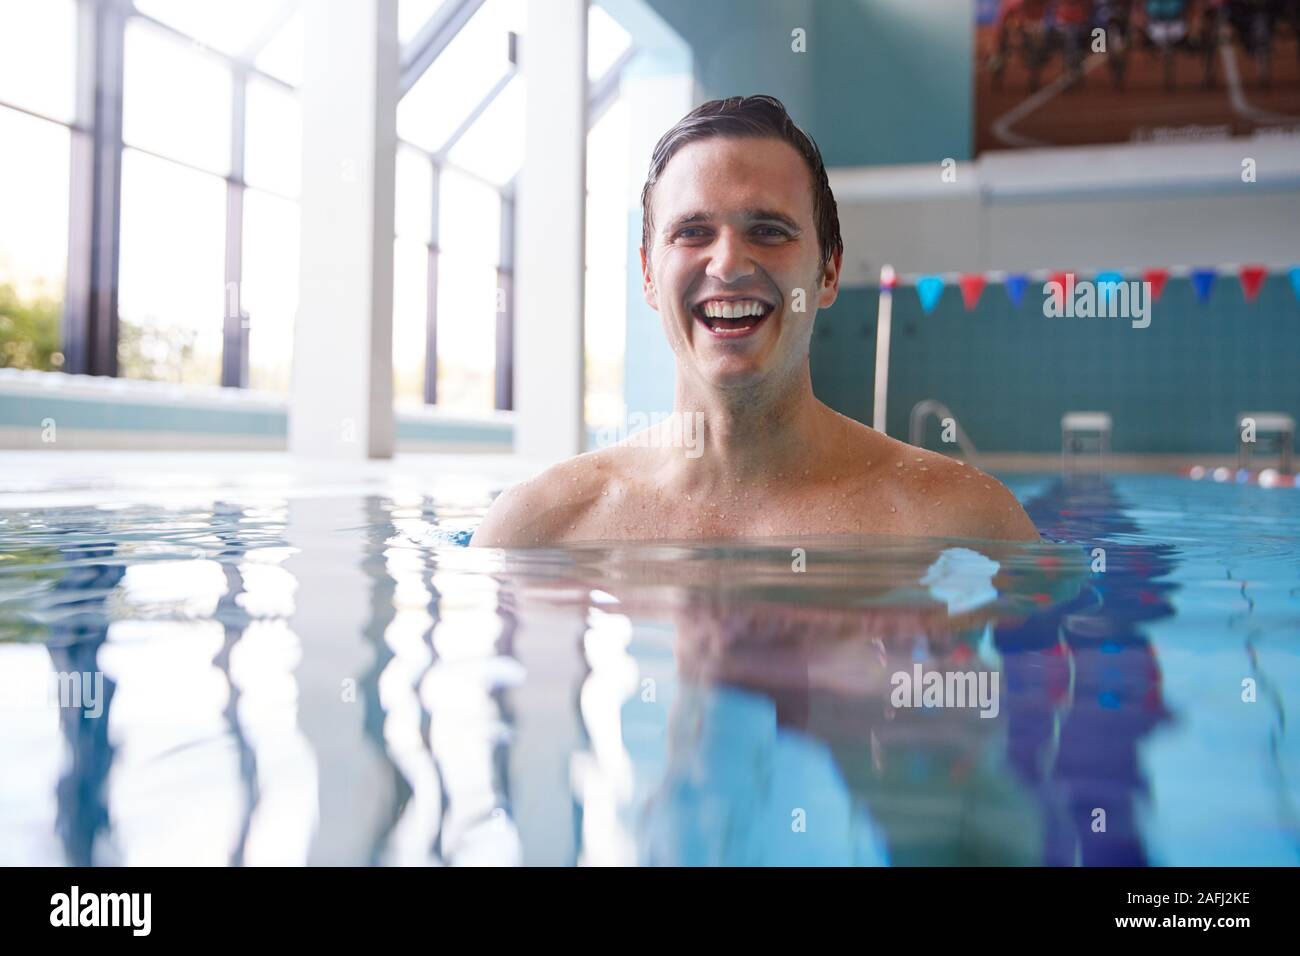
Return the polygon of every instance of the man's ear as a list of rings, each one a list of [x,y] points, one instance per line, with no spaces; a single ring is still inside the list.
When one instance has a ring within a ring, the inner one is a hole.
[[[649,259],[647,257],[645,246],[639,248],[643,280],[643,295],[648,305],[658,312],[657,293]]]
[[[819,293],[818,308],[823,309],[832,305],[837,300],[842,261],[842,251],[835,253],[823,268],[822,278]]]

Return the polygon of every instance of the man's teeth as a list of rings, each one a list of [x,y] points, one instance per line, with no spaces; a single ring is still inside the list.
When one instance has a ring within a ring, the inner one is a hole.
[[[767,311],[767,307],[764,303],[754,300],[737,300],[735,301],[708,301],[703,304],[703,313],[706,318],[717,318],[734,319],[752,316],[761,316]]]

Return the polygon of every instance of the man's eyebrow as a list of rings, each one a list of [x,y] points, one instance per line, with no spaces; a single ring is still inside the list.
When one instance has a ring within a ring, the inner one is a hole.
[[[748,219],[777,222],[785,226],[792,231],[797,232],[801,231],[797,222],[790,217],[778,211],[767,209],[747,209],[744,214]]]
[[[802,232],[801,228],[794,219],[778,211],[770,209],[753,208],[744,210],[742,214],[747,220],[773,222],[779,223],[793,232]],[[707,211],[693,211],[684,214],[674,219],[666,226],[665,231],[673,231],[684,226],[695,224],[710,223],[714,221],[714,217]]]
[[[710,214],[704,211],[694,211],[682,215],[672,220],[665,228],[665,232],[669,232],[686,225],[711,222],[712,218]]]

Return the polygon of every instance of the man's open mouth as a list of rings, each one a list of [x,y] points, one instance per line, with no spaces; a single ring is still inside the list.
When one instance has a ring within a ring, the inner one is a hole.
[[[695,318],[715,336],[722,338],[738,338],[752,333],[773,310],[773,306],[761,300],[753,299],[709,299],[696,304],[691,310]]]

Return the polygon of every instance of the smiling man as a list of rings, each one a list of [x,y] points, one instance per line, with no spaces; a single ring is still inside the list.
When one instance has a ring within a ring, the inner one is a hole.
[[[485,546],[522,546],[609,539],[681,539],[840,534],[924,535],[1005,540],[1038,540],[1034,527],[1012,495],[996,480],[953,459],[899,442],[829,408],[813,395],[808,354],[817,311],[833,304],[838,294],[842,249],[836,206],[818,148],[771,96],[750,96],[711,101],[692,111],[664,135],[655,148],[642,196],[644,223],[641,256],[644,298],[659,314],[677,365],[673,416],[619,444],[564,461],[498,497],[470,543]],[[703,452],[682,447],[694,421],[703,421]]]

